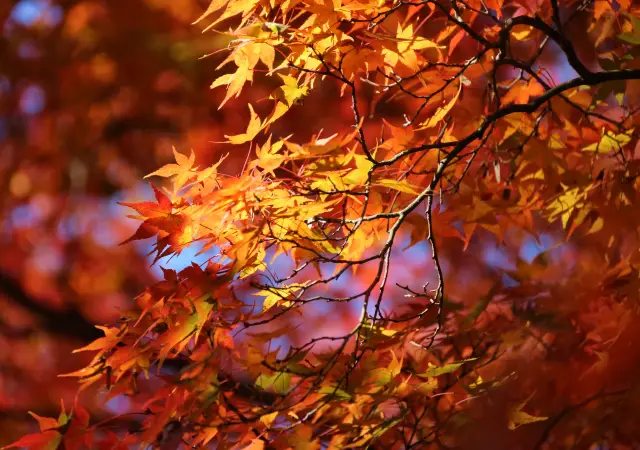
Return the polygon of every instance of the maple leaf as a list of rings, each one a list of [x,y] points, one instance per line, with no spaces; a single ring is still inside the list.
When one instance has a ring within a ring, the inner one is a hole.
[[[57,419],[40,416],[32,412],[28,413],[37,420],[41,432],[27,435],[15,442],[2,448],[9,448],[20,447],[35,450],[54,450],[58,448],[63,439],[63,435],[61,432],[71,419],[72,415],[65,412],[64,402],[61,402],[61,413]],[[80,408],[79,412],[81,421],[85,420],[86,411]]]
[[[195,161],[195,155],[193,150],[188,158],[181,154],[176,151],[175,147],[173,147],[173,153],[176,160],[177,164],[168,164],[157,170],[145,176],[145,178],[153,176],[168,177],[180,174],[182,172],[189,172],[192,168]]]
[[[260,422],[261,422],[268,428],[270,428],[272,424],[278,416],[278,412],[276,411],[271,413],[263,415],[260,418]]]
[[[262,126],[264,128],[269,126],[281,117],[295,105],[305,96],[308,94],[309,89],[305,86],[299,86],[296,78],[287,75],[279,74],[284,82],[282,86],[271,94],[271,98],[277,100],[275,107],[271,114]]]
[[[459,82],[459,87],[456,93],[448,103],[442,107],[438,107],[434,114],[421,124],[417,130],[427,129],[437,125],[444,119],[454,106],[457,102],[463,86],[462,82]]]
[[[173,177],[174,192],[176,192],[180,189],[191,179],[195,177],[195,171],[193,168],[195,161],[195,155],[192,149],[189,158],[177,152],[174,146],[173,150],[174,156],[176,160],[176,164],[168,164],[154,172],[145,176],[144,179],[152,176],[167,177]]]
[[[121,328],[111,327],[95,326],[105,333],[105,337],[99,338],[85,346],[74,350],[74,353],[86,351],[98,351],[96,357],[99,357],[117,345],[122,339],[122,332]]]
[[[35,434],[26,435],[17,441],[7,446],[2,447],[6,449],[19,447],[34,450],[56,450],[62,441],[62,434],[54,430],[50,430]]]
[[[168,197],[154,186],[150,185],[158,203],[150,202],[131,203],[121,202],[120,204],[131,208],[135,210],[144,218],[159,217],[163,216],[171,212],[172,208],[172,204]]]
[[[395,43],[395,49],[386,46],[382,51],[385,61],[390,66],[395,67],[400,63],[412,70],[419,70],[420,62],[417,52],[426,49],[433,50],[438,54],[444,47],[428,39],[415,35],[413,24],[409,23],[404,27],[398,22],[395,37],[375,35],[371,33],[367,33],[368,35],[376,38],[379,42],[384,43],[386,41]]]
[[[305,86],[299,86],[297,79],[291,76],[279,74],[284,83],[278,90],[275,95],[281,94],[280,96],[285,103],[289,108],[295,104],[299,100],[306,96],[309,92],[309,88]]]
[[[289,391],[291,376],[288,372],[277,372],[272,375],[268,375],[262,374],[257,378],[255,384],[259,387],[264,390],[268,390],[272,389],[275,393],[283,395]]]
[[[263,146],[256,149],[256,155],[258,159],[255,164],[273,176],[275,176],[273,171],[281,165],[286,159],[286,155],[279,153],[284,145],[284,141],[279,141],[272,145],[271,142],[271,134]]]
[[[635,129],[630,129],[625,133],[615,134],[612,132],[603,130],[602,139],[597,143],[591,144],[585,147],[584,146],[584,151],[591,151],[605,154],[610,152],[619,150],[626,145],[631,142],[632,138],[631,136],[634,130]]]
[[[304,285],[293,285],[289,286],[274,287],[270,289],[260,291],[252,295],[265,297],[263,301],[263,312],[267,311],[276,305],[279,305],[285,307],[291,306],[293,303],[291,299],[295,297],[295,293],[302,289]]]
[[[510,430],[514,430],[523,425],[547,420],[549,417],[535,416],[531,415],[521,410],[526,405],[533,395],[533,394],[523,402],[520,403],[514,408],[512,410],[509,417],[508,427]]]
[[[29,412],[30,415],[37,420],[41,431],[46,431],[51,429],[55,429],[59,427],[59,424],[57,419],[45,417],[42,417],[32,412]]]
[[[377,180],[374,184],[380,186],[385,187],[405,193],[410,194],[418,194],[419,190],[418,188],[412,185],[406,181],[400,181],[389,179],[385,179],[381,180]]]
[[[232,144],[237,145],[253,140],[262,129],[264,126],[260,119],[255,112],[252,105],[248,104],[249,109],[251,117],[246,132],[242,134],[236,135],[224,135],[228,140],[227,142]]]
[[[191,338],[196,342],[199,334],[213,309],[213,304],[204,298],[194,301],[195,310],[191,313],[185,311],[176,316],[166,332],[164,332],[156,342],[161,348],[158,354],[158,360],[162,363],[171,352],[179,353],[187,345]]]
[[[549,219],[553,221],[560,217],[564,229],[566,229],[570,218],[575,211],[584,211],[584,203],[588,192],[578,187],[567,189],[552,202],[548,206]]]
[[[445,365],[441,367],[435,366],[429,363],[429,368],[425,372],[418,374],[418,376],[426,378],[436,377],[445,374],[451,373],[455,371],[464,364],[475,360],[478,358],[470,358],[464,360],[450,363]]]

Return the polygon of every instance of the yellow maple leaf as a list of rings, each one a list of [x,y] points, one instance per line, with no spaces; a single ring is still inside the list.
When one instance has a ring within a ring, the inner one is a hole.
[[[260,418],[260,422],[261,422],[268,428],[269,428],[278,415],[278,411],[276,411],[269,414],[262,415]]]
[[[508,427],[510,430],[514,430],[523,425],[541,421],[544,421],[548,419],[548,417],[538,416],[533,416],[521,410],[531,398],[533,395],[532,393],[525,401],[520,403],[514,408],[512,410],[509,418]]]
[[[224,135],[229,140],[226,142],[236,145],[251,141],[256,137],[263,127],[263,125],[260,119],[257,114],[254,110],[252,105],[248,104],[251,116],[246,132],[241,134],[235,135]]]
[[[175,147],[173,147],[173,151],[176,162],[176,164],[167,164],[159,169],[145,176],[144,179],[152,176],[169,177],[176,175],[184,171],[190,171],[192,168],[195,161],[195,155],[192,149],[189,157],[184,156],[176,151]]]
[[[456,103],[458,99],[462,89],[462,82],[460,82],[459,87],[457,92],[451,100],[445,105],[441,107],[438,107],[434,114],[421,124],[418,130],[426,129],[434,126],[441,122],[451,110]]]
[[[420,192],[418,188],[406,181],[401,181],[389,179],[382,179],[384,180],[379,180],[374,183],[375,185],[384,187],[399,191],[400,192],[411,194],[417,194]]]
[[[584,151],[589,151],[601,153],[607,153],[620,150],[631,141],[634,129],[630,129],[625,133],[615,134],[610,131],[604,131],[599,142],[590,145],[583,148]]]

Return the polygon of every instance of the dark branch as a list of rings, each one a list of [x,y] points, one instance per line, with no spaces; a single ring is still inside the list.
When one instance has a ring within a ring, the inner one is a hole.
[[[0,293],[4,294],[9,297],[16,303],[39,318],[44,329],[52,333],[80,340],[85,342],[89,342],[103,336],[103,333],[99,330],[77,310],[57,311],[46,306],[43,302],[36,299],[29,295],[23,288],[20,283],[5,273],[0,272]]]

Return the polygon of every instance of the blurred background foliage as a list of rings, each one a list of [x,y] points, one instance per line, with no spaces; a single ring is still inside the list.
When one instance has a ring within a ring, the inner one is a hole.
[[[223,92],[208,89],[220,57],[198,58],[227,44],[214,33],[201,34],[201,28],[191,24],[206,6],[206,1],[184,0],[69,1],[0,1],[0,178],[2,227],[0,238],[0,445],[8,443],[33,428],[27,410],[47,415],[57,411],[61,397],[70,405],[77,391],[76,380],[56,376],[77,369],[88,355],[70,353],[101,333],[91,324],[116,321],[118,310],[133,306],[133,298],[158,275],[146,256],[147,246],[118,246],[137,225],[116,202],[142,198],[148,194],[141,177],[172,159],[172,145],[184,152],[191,148],[197,151],[199,164],[213,163],[221,156],[215,142],[246,113],[246,98],[218,112],[217,105]],[[102,396],[88,391],[82,398],[98,419],[121,407],[116,400],[100,407]],[[246,154],[228,157],[226,167],[230,171]]]

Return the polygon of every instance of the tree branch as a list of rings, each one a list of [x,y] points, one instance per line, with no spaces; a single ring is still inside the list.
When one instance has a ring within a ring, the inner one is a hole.
[[[46,306],[40,301],[29,295],[23,288],[20,283],[5,273],[0,272],[0,292],[11,298],[16,303],[39,318],[44,328],[51,333],[57,334],[88,342],[103,336],[101,332],[77,310],[57,311]]]

